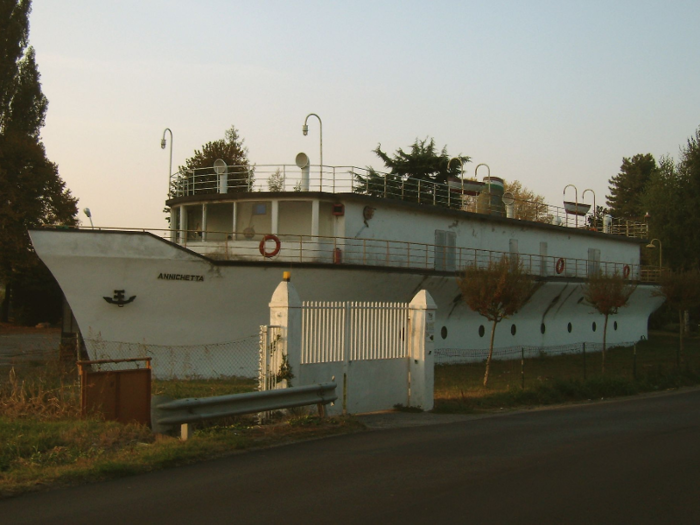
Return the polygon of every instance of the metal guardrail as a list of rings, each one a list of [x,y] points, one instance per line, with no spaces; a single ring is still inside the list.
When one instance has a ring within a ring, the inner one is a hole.
[[[173,430],[176,425],[181,425],[181,440],[187,440],[190,435],[189,424],[200,421],[222,417],[255,413],[318,404],[320,414],[324,414],[323,406],[337,400],[336,383],[330,382],[290,388],[203,398],[192,398],[172,400],[163,396],[155,396],[153,401],[152,428],[154,433],[166,433]]]
[[[312,165],[308,191],[318,191],[330,193],[353,193],[378,197],[393,200],[401,200],[442,207],[492,215],[507,216],[499,193],[482,192],[478,196],[472,186],[483,183],[466,179],[462,182],[440,183],[418,179],[405,179],[393,174],[351,166],[324,166]],[[178,197],[219,193],[255,192],[264,191],[301,192],[301,172],[298,167],[289,165],[256,165],[252,166],[228,166],[227,182],[223,191],[213,167],[186,171],[173,174],[170,181],[170,197]],[[595,217],[596,209],[580,217],[567,211],[565,207],[555,206],[544,203],[515,199],[513,209],[515,219],[532,221],[559,225],[564,227],[603,230],[602,217]],[[648,225],[643,222],[612,218],[609,234],[644,238],[648,237]]]
[[[265,258],[260,251],[260,241],[267,235],[258,231],[249,240],[244,232],[123,228],[97,227],[96,231],[137,231],[152,234],[175,242],[200,254],[216,260],[269,261],[339,265],[353,265],[458,272],[471,265],[485,267],[492,261],[514,256],[509,252],[451,246],[443,246],[416,242],[284,234],[276,234],[280,242],[280,252],[272,258]],[[519,253],[517,257],[526,272],[534,277],[561,277],[586,279],[599,272],[605,275],[622,275],[630,280],[654,284],[666,269],[655,266],[647,266],[610,261],[595,261],[555,255],[545,256],[535,254]]]

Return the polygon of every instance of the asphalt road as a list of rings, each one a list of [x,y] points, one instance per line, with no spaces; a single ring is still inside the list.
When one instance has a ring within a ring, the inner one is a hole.
[[[615,402],[520,413],[435,425],[372,431],[241,454],[210,462],[131,478],[0,501],[0,522],[10,524],[123,524],[346,523],[644,524],[700,524],[700,389],[687,392]]]

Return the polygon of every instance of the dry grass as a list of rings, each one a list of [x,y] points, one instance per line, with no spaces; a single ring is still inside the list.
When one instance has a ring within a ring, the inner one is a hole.
[[[79,416],[80,408],[79,385],[75,369],[56,362],[50,362],[38,367],[32,367],[28,364],[11,368],[6,378],[0,382],[0,416],[13,419],[30,418],[36,420],[56,420],[74,418]]]
[[[277,421],[269,425],[258,425],[253,417],[230,418],[210,423],[201,423],[195,430],[193,439],[183,442],[175,438],[154,436],[148,427],[80,417],[79,386],[75,369],[69,369],[58,363],[43,363],[23,362],[0,379],[0,498],[48,487],[87,482],[140,473],[230,454],[236,451],[355,431],[364,427],[351,418],[325,418],[303,415]],[[153,389],[185,397],[249,391],[253,382],[249,380],[235,379],[231,381],[156,382]]]
[[[700,339],[695,337],[686,344],[685,363],[677,367],[678,334],[651,332],[650,340],[637,343],[636,366],[634,348],[610,348],[607,353],[605,374],[601,373],[601,352],[581,354],[527,358],[522,368],[520,359],[492,362],[491,381],[487,389],[481,385],[485,363],[436,366],[435,371],[435,410],[441,412],[468,412],[602,398],[691,385],[700,383]]]

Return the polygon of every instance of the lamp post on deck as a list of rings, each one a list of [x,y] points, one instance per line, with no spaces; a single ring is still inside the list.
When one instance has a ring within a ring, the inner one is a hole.
[[[308,127],[307,123],[309,117],[313,116],[317,118],[319,122],[320,130],[320,182],[319,191],[322,191],[323,154],[322,135],[322,123],[321,119],[316,113],[311,113],[306,116],[304,124],[302,128],[303,135],[306,136],[308,135]]]
[[[167,144],[166,139],[166,132],[170,132],[170,153],[169,160],[168,183],[168,187],[167,196],[170,197],[171,187],[172,166],[173,146],[173,134],[170,128],[165,128],[162,138],[161,143],[161,149],[165,149]]]
[[[654,246],[654,241],[657,241],[659,245],[659,268],[663,267],[662,266],[662,244],[660,240],[656,238],[655,238],[650,241],[650,243],[645,247],[650,248],[656,248],[655,244]]]
[[[596,197],[595,192],[591,189],[585,189],[582,194],[582,199],[584,199],[587,192],[591,192],[593,195],[593,205],[592,222],[592,226],[595,231],[596,229],[596,215],[597,211],[596,202]]]

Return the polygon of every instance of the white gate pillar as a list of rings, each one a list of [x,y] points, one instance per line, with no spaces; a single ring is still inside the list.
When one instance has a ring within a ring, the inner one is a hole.
[[[270,326],[277,326],[281,328],[282,344],[277,346],[277,351],[283,354],[273,358],[273,362],[283,363],[283,355],[286,355],[286,361],[293,377],[279,381],[276,388],[285,388],[295,385],[299,385],[301,357],[301,335],[302,313],[301,308],[302,304],[298,294],[290,280],[290,272],[283,272],[283,279],[274,292],[269,304],[270,310]]]
[[[409,383],[408,406],[419,407],[426,411],[432,410],[434,403],[434,357],[433,352],[434,344],[435,319],[437,306],[430,295],[426,290],[422,290],[415,295],[409,306]]]

